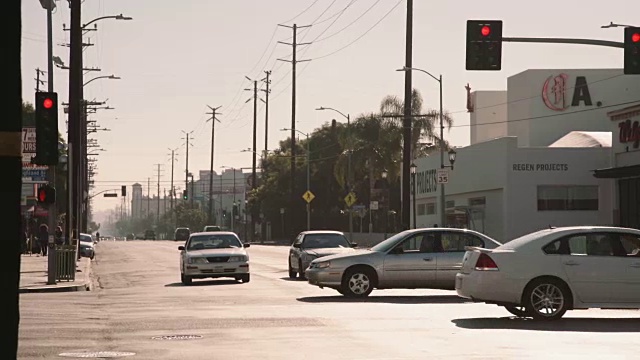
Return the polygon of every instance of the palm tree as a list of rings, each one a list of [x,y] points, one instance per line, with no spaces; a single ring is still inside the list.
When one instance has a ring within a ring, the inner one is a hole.
[[[413,158],[417,158],[426,155],[430,149],[434,147],[439,149],[440,145],[439,136],[439,111],[431,109],[424,111],[423,106],[424,102],[422,96],[418,90],[414,89],[412,92],[412,114],[413,118],[412,137],[412,149],[414,149]],[[396,131],[402,132],[402,126],[404,110],[404,101],[393,95],[388,95],[382,101],[380,107],[380,114],[395,126]],[[454,121],[448,113],[443,113],[443,125],[450,129]],[[450,148],[448,143],[445,139],[443,142],[445,149]]]

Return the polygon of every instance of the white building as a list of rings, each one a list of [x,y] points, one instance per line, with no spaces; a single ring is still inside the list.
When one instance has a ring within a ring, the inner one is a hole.
[[[448,182],[445,186],[446,225],[469,227],[483,232],[501,241],[507,241],[531,231],[550,226],[579,225],[609,225],[615,222],[614,211],[618,206],[614,198],[614,186],[613,181],[594,177],[594,170],[610,168],[615,164],[640,163],[638,156],[622,155],[616,161],[612,155],[612,119],[616,116],[612,111],[627,107],[640,99],[640,82],[618,69],[600,69],[546,70],[528,70],[508,78],[506,91],[478,91],[470,94],[469,105],[471,146],[458,149],[454,169],[448,169]],[[417,226],[440,225],[440,190],[436,175],[440,165],[440,156],[434,155],[417,160],[416,191]],[[616,145],[622,152],[625,146]]]

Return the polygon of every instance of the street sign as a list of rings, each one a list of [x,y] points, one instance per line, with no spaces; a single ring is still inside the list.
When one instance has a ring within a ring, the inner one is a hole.
[[[365,205],[355,205],[351,208],[356,211],[360,210],[364,210],[366,208]]]
[[[440,184],[446,184],[448,183],[449,175],[448,170],[446,169],[438,169],[437,172],[437,183]]]
[[[370,209],[373,210],[378,210],[379,208],[379,206],[378,201],[371,201],[370,204]]]
[[[308,203],[310,203],[315,197],[315,195],[309,190],[308,190],[303,194],[302,198]]]
[[[47,171],[46,169],[30,168],[23,168],[22,171],[22,177],[25,178],[30,178],[31,180],[38,181],[46,181]]]
[[[344,198],[344,200],[348,207],[351,207],[357,200],[355,193],[351,192]]]
[[[280,214],[284,214],[285,212],[285,208],[280,208]]]

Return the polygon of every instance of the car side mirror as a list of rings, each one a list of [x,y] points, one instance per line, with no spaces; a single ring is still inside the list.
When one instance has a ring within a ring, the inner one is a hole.
[[[354,248],[358,247],[358,243],[351,243],[351,246]]]
[[[296,248],[301,248],[301,244],[299,243],[293,243],[293,247]]]
[[[185,250],[185,247],[183,246],[178,246],[178,250],[183,251]]]
[[[248,244],[244,244],[245,249],[246,248],[250,247],[251,244],[247,243]]]

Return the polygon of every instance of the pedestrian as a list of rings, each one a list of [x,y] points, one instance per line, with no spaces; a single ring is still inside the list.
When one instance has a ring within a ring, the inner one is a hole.
[[[61,226],[57,226],[55,230],[55,243],[58,245],[62,245],[63,243],[63,234]]]
[[[96,232],[96,241],[99,242],[100,240],[100,233],[98,232]]]
[[[48,244],[49,230],[47,225],[45,224],[41,224],[39,228],[38,236],[40,247],[40,253],[44,256],[48,255],[47,254]]]

